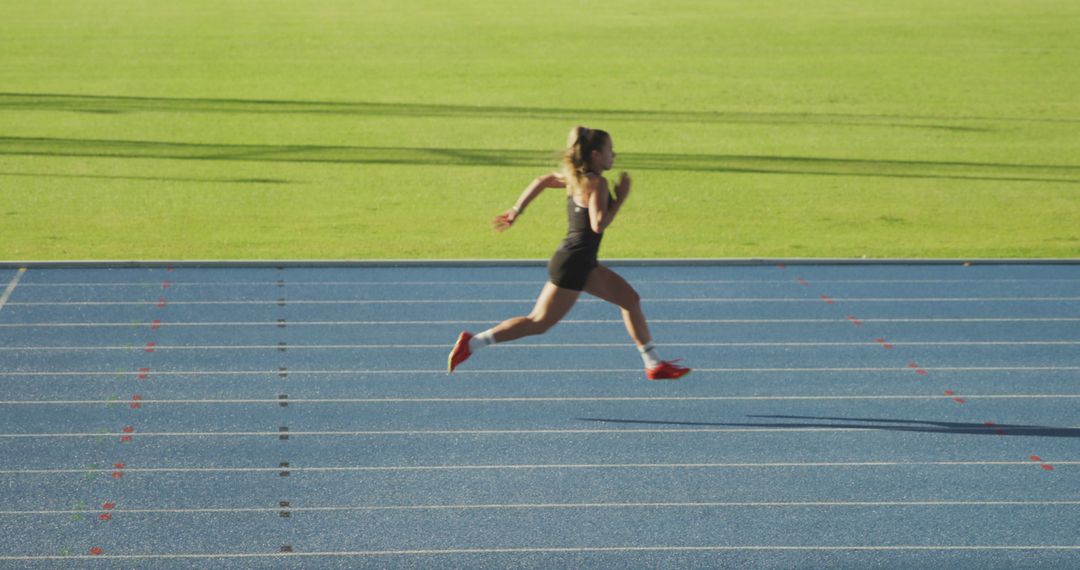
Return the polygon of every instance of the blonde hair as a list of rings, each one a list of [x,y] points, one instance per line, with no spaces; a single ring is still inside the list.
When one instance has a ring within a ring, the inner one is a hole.
[[[563,172],[567,182],[566,186],[568,195],[580,194],[579,190],[584,186],[586,176],[589,171],[589,161],[593,151],[599,151],[603,149],[605,143],[609,140],[610,136],[606,131],[579,126],[575,126],[568,134],[566,149],[563,154],[562,161]]]

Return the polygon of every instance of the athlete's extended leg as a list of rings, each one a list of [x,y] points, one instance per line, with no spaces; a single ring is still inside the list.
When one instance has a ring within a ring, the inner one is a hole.
[[[689,368],[683,367],[674,363],[660,360],[650,335],[644,314],[641,308],[640,297],[630,284],[615,272],[601,265],[591,272],[585,286],[586,292],[616,305],[620,308],[628,332],[637,345],[646,367],[647,378],[654,380],[678,378],[690,372]]]
[[[448,358],[448,372],[452,372],[457,366],[471,356],[472,352],[489,344],[505,342],[532,335],[542,334],[561,320],[570,310],[580,295],[580,291],[559,287],[548,281],[541,292],[531,313],[527,316],[510,318],[474,338],[469,332],[462,332]]]
[[[558,287],[549,281],[545,285],[541,292],[531,313],[527,316],[508,319],[491,329],[495,342],[499,343],[515,340],[526,336],[542,334],[559,322],[571,309],[580,295],[580,291]]]

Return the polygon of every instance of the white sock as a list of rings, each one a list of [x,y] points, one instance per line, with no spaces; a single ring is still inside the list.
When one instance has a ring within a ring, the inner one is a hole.
[[[646,344],[637,348],[639,350],[646,368],[652,368],[660,364],[660,359],[656,350],[655,344],[652,341]]]
[[[494,338],[491,328],[474,336],[469,343],[469,349],[472,354],[479,350],[497,342]]]

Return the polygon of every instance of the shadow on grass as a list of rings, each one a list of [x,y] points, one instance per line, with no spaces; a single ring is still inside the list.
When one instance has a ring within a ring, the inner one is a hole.
[[[975,122],[989,123],[1004,122],[1080,122],[1072,119],[1038,119],[950,116],[912,116],[881,114],[826,113],[708,112],[581,109],[560,108],[434,104],[229,99],[106,96],[34,93],[0,93],[0,110],[37,111],[62,111],[110,115],[142,112],[284,114],[420,117],[519,119],[548,119],[564,121],[569,125],[583,121],[631,121],[688,123],[814,125],[925,129],[966,132],[988,132],[996,129],[983,125],[957,124]]]
[[[175,177],[136,176],[114,175],[77,174],[66,174],[19,172],[10,172],[0,171],[0,177],[60,178],[77,179],[129,180],[136,181],[173,182],[188,182],[226,184],[290,184],[294,182],[285,179],[263,178],[209,178]]]
[[[525,150],[374,147],[301,145],[245,145],[53,138],[0,137],[0,155],[223,161],[260,161],[294,163],[394,164],[409,165],[554,168],[557,164],[558,153]],[[913,161],[690,154],[625,153],[619,156],[615,169],[806,175],[972,180],[983,181],[1080,183],[1080,166],[1068,166],[953,162]]]
[[[1008,424],[997,424],[991,425],[967,423],[869,418],[848,418],[776,415],[748,415],[749,418],[784,420],[805,420],[793,422],[733,423],[614,419],[610,418],[575,418],[577,421],[645,425],[732,427],[787,429],[825,428],[843,430],[854,429],[962,435],[983,435],[1080,438],[1080,428],[1069,428]]]

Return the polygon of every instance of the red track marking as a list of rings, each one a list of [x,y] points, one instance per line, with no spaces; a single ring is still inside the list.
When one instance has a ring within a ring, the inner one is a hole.
[[[136,394],[132,396],[132,402],[130,407],[133,409],[141,409],[141,395]]]
[[[89,550],[89,554],[96,556],[103,554],[103,549],[99,547],[94,547]]]
[[[782,270],[785,269],[786,269],[786,265],[784,264],[778,264],[777,267]]]
[[[953,401],[959,404],[963,404],[966,403],[966,400],[962,398],[957,397],[953,397]],[[955,396],[955,392],[952,390],[947,390],[943,393],[948,396]]]
[[[121,436],[120,441],[123,442],[132,442],[132,437],[130,434],[134,433],[135,429],[131,426],[125,426],[122,431],[125,435]]]
[[[114,466],[115,471],[113,471],[112,476],[115,479],[119,479],[123,477],[123,472],[121,471],[125,465],[124,463],[115,463]]]
[[[862,326],[863,322],[855,317],[850,315],[846,318],[856,326]]]
[[[997,427],[994,431],[996,435],[1002,436],[1006,435],[1006,434],[1005,430],[998,428]],[[993,421],[988,421],[983,424],[987,426],[988,427],[995,427],[996,425]]]
[[[1040,456],[1034,455],[1030,455],[1029,459],[1034,462],[1038,462],[1042,464],[1042,469],[1049,471],[1053,471],[1055,467],[1045,462]]]
[[[167,267],[167,272],[172,272],[174,271],[174,267],[170,265],[168,266]]]
[[[821,295],[821,299],[830,305],[834,304],[834,302],[832,299],[825,295]]]
[[[159,308],[164,308],[167,304],[165,298],[161,297],[158,301],[156,306]]]
[[[914,362],[908,363],[908,367],[915,370],[917,374],[922,375],[927,375],[927,371],[921,368],[920,368],[918,364]]]
[[[143,367],[138,369],[138,378],[141,379],[147,379],[149,375],[149,370],[151,370],[147,367]]]
[[[145,352],[149,353],[153,353],[156,346],[156,342],[148,342],[146,346]]]
[[[809,283],[804,279],[800,277],[797,281],[802,285],[805,286],[809,286]]]
[[[154,320],[151,324],[151,329],[154,330],[158,330],[161,326],[161,319],[156,319],[158,320]]]
[[[162,288],[165,289],[169,289],[171,285],[171,283],[167,280],[165,281],[164,282]]]
[[[893,345],[889,343],[883,338],[878,338],[876,339],[875,339],[877,343],[881,344],[885,349],[892,349]]]

